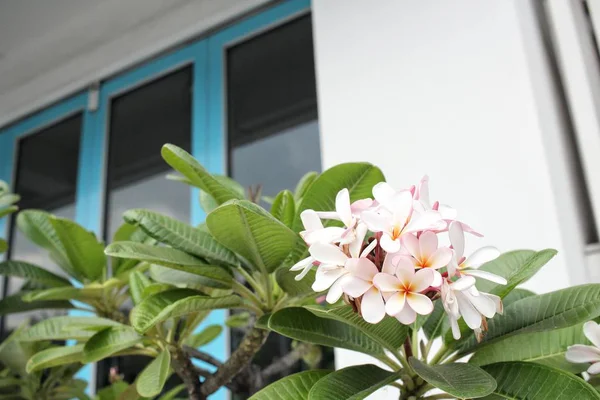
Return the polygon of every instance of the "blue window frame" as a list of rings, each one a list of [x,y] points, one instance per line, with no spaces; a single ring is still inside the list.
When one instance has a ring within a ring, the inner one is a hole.
[[[103,237],[108,128],[110,99],[186,65],[192,65],[193,69],[191,153],[212,173],[225,174],[227,170],[225,89],[225,52],[228,47],[262,31],[305,13],[310,9],[310,0],[288,0],[279,3],[261,12],[242,19],[234,24],[185,46],[153,59],[101,83],[99,87],[98,108],[92,111],[88,109],[88,91],[82,92],[32,115],[14,124],[0,130],[0,178],[14,186],[16,148],[18,140],[24,136],[79,112],[83,112],[76,197],[76,222]],[[227,335],[223,335],[203,349],[220,359],[226,359],[229,352]],[[191,223],[195,225],[203,222],[205,215],[197,201],[198,189],[191,189]],[[227,315],[223,309],[211,312],[204,324],[223,324]],[[94,384],[95,380],[93,368],[88,366],[78,375]],[[8,227],[5,219],[0,222],[0,236],[7,237]],[[210,397],[216,400],[225,399],[228,395],[224,389]]]

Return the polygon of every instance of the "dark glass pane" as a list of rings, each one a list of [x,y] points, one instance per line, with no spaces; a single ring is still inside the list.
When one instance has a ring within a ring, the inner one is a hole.
[[[109,144],[105,230],[105,238],[109,243],[114,233],[123,222],[122,216],[125,211],[135,208],[145,208],[165,214],[183,221],[190,221],[190,189],[186,185],[165,179],[165,175],[170,169],[160,155],[161,147],[166,143],[171,143],[190,151],[191,139],[191,105],[192,67],[186,67],[113,98],[110,104]],[[128,356],[111,359],[100,363],[98,367],[98,388],[108,385],[108,372],[112,366],[129,382],[133,382],[138,374],[151,360],[145,357]],[[127,303],[125,313],[129,312],[132,305]]]
[[[300,178],[309,171],[320,171],[321,164],[313,49],[311,16],[303,16],[227,49],[227,106],[229,161],[229,174],[244,186],[261,185],[263,195],[273,196],[283,189],[293,189]],[[262,366],[268,365],[276,358],[284,355],[291,350],[291,340],[272,333],[266,344],[253,361]],[[244,333],[234,329],[231,333],[231,348],[236,350]],[[332,351],[324,349],[323,365],[332,364]],[[275,379],[302,369],[299,363],[292,368],[281,372]],[[248,393],[236,393],[235,399],[247,398]]]
[[[22,210],[33,208],[45,210],[61,217],[75,219],[75,201],[82,116],[80,112],[76,115],[54,124],[20,140],[18,146],[15,192],[21,195],[19,206]],[[28,261],[63,276],[68,276],[49,259],[47,252],[39,248],[18,231],[13,218],[9,259]],[[9,315],[4,318],[4,334],[12,330],[28,319],[33,323],[52,316],[66,314],[66,310],[41,310]],[[4,293],[10,295],[19,291],[25,281],[18,278],[7,278],[5,282]]]

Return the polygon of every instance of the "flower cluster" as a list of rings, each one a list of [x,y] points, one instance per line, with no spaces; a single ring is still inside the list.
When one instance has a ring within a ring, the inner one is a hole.
[[[502,312],[502,303],[498,296],[478,291],[475,285],[477,277],[505,285],[507,280],[497,275],[476,268],[500,254],[495,247],[484,247],[465,258],[465,233],[481,236],[469,226],[458,220],[456,210],[436,202],[431,203],[429,197],[428,178],[424,176],[419,185],[397,191],[383,181],[373,187],[373,199],[363,199],[351,203],[348,189],[343,189],[337,194],[334,211],[304,210],[301,215],[305,230],[300,233],[308,246],[310,256],[292,267],[291,271],[301,271],[296,280],[302,279],[313,266],[317,266],[316,277],[312,287],[317,293],[327,290],[326,301],[334,304],[343,296],[345,301],[353,305],[368,323],[378,323],[387,315],[397,318],[402,324],[410,325],[416,320],[417,314],[426,315],[433,311],[433,301],[440,299],[448,316],[454,337],[460,339],[459,319],[463,318],[468,326],[479,334],[486,328],[486,319]],[[323,220],[339,220],[343,226],[324,226]],[[440,238],[450,242],[442,246]]]

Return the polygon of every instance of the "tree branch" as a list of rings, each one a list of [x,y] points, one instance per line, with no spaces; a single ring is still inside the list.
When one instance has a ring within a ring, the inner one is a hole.
[[[189,356],[200,360],[208,363],[216,367],[220,367],[223,363],[212,356],[208,354],[198,350],[192,347],[184,345],[183,348],[184,352]]]
[[[283,356],[276,360],[262,371],[262,379],[265,380],[272,376],[293,366],[297,362],[304,356],[309,353],[311,348],[309,344],[305,343],[299,343],[297,347],[287,354]]]
[[[233,352],[230,358],[218,368],[216,372],[207,378],[200,387],[201,393],[205,397],[213,393],[221,387],[230,383],[233,378],[249,364],[253,357],[260,349],[268,337],[269,331],[264,330],[253,327],[249,330],[237,349]]]
[[[172,364],[175,371],[185,384],[188,392],[189,400],[205,400],[207,396],[201,393],[201,386],[198,374],[196,368],[192,363],[189,357],[181,349],[177,348],[172,355]]]

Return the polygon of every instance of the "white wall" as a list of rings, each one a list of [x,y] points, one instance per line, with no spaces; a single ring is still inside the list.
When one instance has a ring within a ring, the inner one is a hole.
[[[438,0],[413,1],[409,0],[313,0],[318,90],[324,168],[346,161],[366,160],[381,166],[389,182],[400,188],[417,182],[423,174],[429,173],[433,198],[457,207],[462,219],[483,232],[486,237],[475,242],[472,247],[491,244],[504,251],[521,248],[540,249],[550,247],[559,249],[559,255],[525,286],[542,293],[585,281],[581,239],[575,219],[572,198],[567,194],[569,175],[560,141],[562,132],[546,61],[530,4],[522,0],[460,0],[449,2]],[[340,352],[341,364],[358,361],[358,357]],[[552,182],[553,176],[564,182]]]

